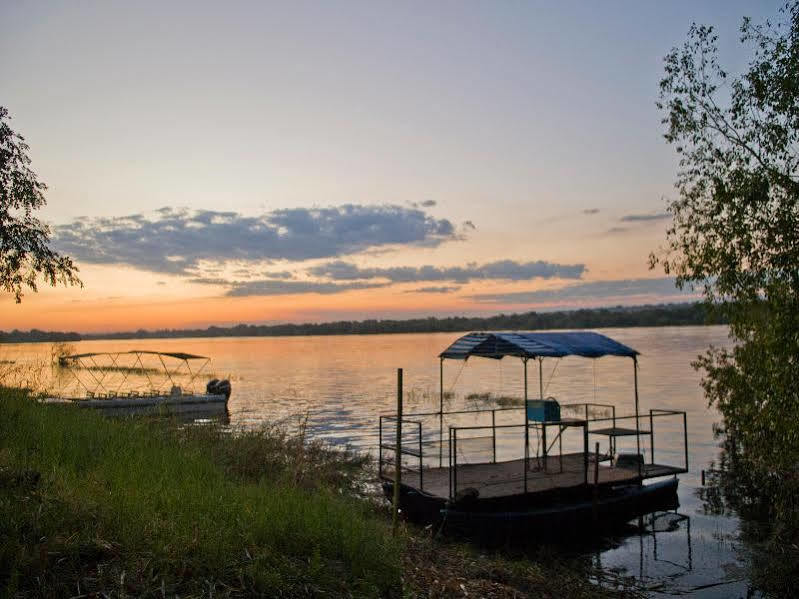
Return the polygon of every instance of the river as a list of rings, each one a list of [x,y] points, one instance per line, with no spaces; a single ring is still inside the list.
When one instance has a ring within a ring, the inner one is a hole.
[[[71,344],[75,352],[109,352],[143,349],[201,354],[213,358],[209,373],[232,380],[233,392],[229,405],[231,424],[246,426],[305,417],[311,434],[337,444],[350,444],[368,452],[375,449],[378,416],[396,409],[396,368],[404,369],[405,411],[436,411],[439,399],[439,353],[460,334],[438,333],[361,336],[333,336],[87,341]],[[639,351],[640,406],[643,414],[653,407],[687,411],[689,455],[689,473],[680,475],[678,513],[660,517],[641,531],[592,549],[590,558],[602,566],[638,579],[655,593],[695,592],[697,596],[718,597],[757,596],[747,579],[747,557],[738,539],[739,522],[735,517],[707,514],[697,492],[701,485],[701,474],[719,454],[718,443],[713,434],[713,424],[719,420],[718,413],[708,407],[691,362],[709,346],[729,346],[726,326],[605,329],[599,331]],[[634,404],[632,360],[612,357],[590,360],[575,357],[543,361],[545,394],[565,403],[594,402],[615,405],[619,414],[632,412]],[[523,392],[523,367],[519,359],[507,358],[501,361],[474,359],[466,363],[445,361],[444,380],[448,410],[478,407],[467,396],[475,392],[520,397]],[[0,359],[5,363],[49,363],[51,344],[0,345]],[[658,430],[657,450],[675,461],[682,455],[682,422]],[[538,394],[538,368],[530,368],[530,397]],[[62,378],[58,382],[65,386],[72,383]]]

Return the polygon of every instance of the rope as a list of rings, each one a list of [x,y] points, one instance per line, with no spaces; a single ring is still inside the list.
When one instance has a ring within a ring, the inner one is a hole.
[[[546,396],[548,389],[549,386],[553,379],[558,367],[561,360],[561,358],[557,358],[555,365],[552,370],[550,374],[549,378],[544,388],[544,395]]]
[[[463,360],[462,363],[461,367],[458,372],[454,380],[450,386],[447,392],[448,393],[452,393],[456,384],[460,377],[466,365],[466,360]]]

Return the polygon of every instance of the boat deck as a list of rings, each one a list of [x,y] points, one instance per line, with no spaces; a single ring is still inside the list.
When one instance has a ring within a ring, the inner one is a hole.
[[[452,470],[447,467],[424,468],[420,476],[419,470],[407,470],[403,467],[402,479],[403,484],[444,499],[450,498],[451,477],[455,478],[458,492],[468,488],[476,488],[481,498],[503,497],[525,494],[524,459],[497,463],[463,464]],[[526,484],[526,493],[536,493],[577,487],[586,484],[584,454],[575,453],[558,456],[548,456],[545,463],[544,458],[530,458]],[[588,477],[588,486],[594,486],[594,472],[597,467],[597,482],[598,486],[631,483],[644,479],[685,472],[684,469],[655,464],[642,465],[640,478],[637,468],[606,465],[601,462],[609,462],[609,456],[600,454],[598,467],[596,463],[597,455],[589,452]],[[393,470],[383,470],[383,478],[393,481]]]

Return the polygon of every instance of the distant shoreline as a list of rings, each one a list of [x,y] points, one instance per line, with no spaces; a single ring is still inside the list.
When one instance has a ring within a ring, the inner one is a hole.
[[[45,331],[40,330],[0,332],[0,343],[53,342],[75,342],[85,340],[108,340],[268,336],[351,335],[450,332],[462,332],[474,330],[542,330],[546,329],[679,326],[727,324],[722,320],[710,314],[703,303],[681,303],[622,307],[623,306],[540,313],[534,312],[495,315],[488,317],[434,317],[398,320],[389,319],[383,320],[341,321],[322,323],[263,325],[240,324],[230,327],[211,326],[204,329],[167,329],[104,333],[88,333]]]

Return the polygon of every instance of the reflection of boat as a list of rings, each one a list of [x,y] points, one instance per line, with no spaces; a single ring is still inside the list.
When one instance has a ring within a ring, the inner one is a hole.
[[[198,378],[210,363],[210,358],[181,352],[161,352],[141,350],[132,350],[124,352],[98,352],[78,354],[59,357],[58,366],[71,374],[77,387],[75,395],[46,398],[45,403],[59,403],[103,410],[104,412],[125,414],[166,411],[172,413],[224,413],[232,390],[229,381],[214,379],[208,382],[203,392],[194,392],[193,387]]]
[[[677,473],[687,472],[686,412],[652,409],[645,416],[639,413],[637,370],[638,352],[605,336],[589,332],[566,333],[473,333],[463,336],[440,354],[441,374],[440,411],[431,413],[409,414],[398,420],[396,415],[381,416],[379,470],[387,497],[393,496],[397,457],[400,461],[399,506],[408,517],[492,534],[582,531],[602,529],[659,509],[677,507]],[[578,356],[592,359],[610,355],[633,359],[635,414],[616,417],[615,406],[593,403],[560,405],[554,398],[544,399],[542,363],[544,359]],[[524,405],[519,407],[444,412],[443,369],[444,359],[466,360],[471,357],[501,359],[506,356],[520,357],[524,365]],[[682,428],[684,464],[674,465],[655,460],[655,425],[670,419]],[[527,361],[539,361],[539,399],[528,399]],[[631,453],[621,453],[616,446],[633,442]],[[604,451],[599,442],[589,449],[589,439],[605,439]],[[650,442],[650,452],[642,451],[642,439]],[[424,425],[435,427],[425,435]],[[666,477],[651,484],[645,480]],[[496,424],[499,416],[506,423]]]

